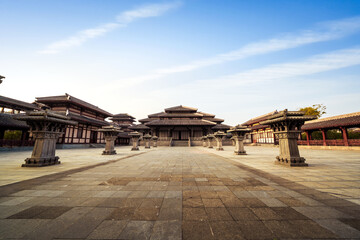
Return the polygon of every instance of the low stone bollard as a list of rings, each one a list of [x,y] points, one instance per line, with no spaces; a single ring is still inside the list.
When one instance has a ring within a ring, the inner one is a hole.
[[[102,128],[98,130],[98,132],[102,132],[104,136],[105,142],[105,149],[102,154],[103,155],[114,155],[116,154],[116,150],[114,149],[115,141],[117,138],[119,133],[124,131],[119,130],[121,129],[120,128],[113,126],[103,126]]]
[[[131,136],[132,140],[133,147],[132,147],[131,151],[138,151],[139,149],[139,142],[140,136],[141,136],[139,132],[135,131],[130,133],[129,132],[129,136]]]
[[[227,131],[232,134],[232,139],[235,143],[235,149],[234,153],[237,155],[246,155],[246,151],[244,150],[244,146],[243,141],[246,133],[248,133],[252,131],[248,128],[244,126],[238,125]]]
[[[225,150],[223,148],[222,142],[225,135],[226,137],[226,134],[224,133],[225,132],[219,131],[215,133],[214,136],[216,140],[217,144],[216,150],[221,151]]]
[[[202,144],[203,147],[207,147],[207,136],[204,136],[200,139],[203,141]]]
[[[153,147],[157,147],[157,143],[158,137],[157,136],[153,136],[152,138],[153,142]]]
[[[78,123],[72,120],[71,122],[69,117],[46,110],[44,111],[40,111],[30,112],[25,115],[20,115],[14,116],[15,119],[28,122],[27,123],[30,127],[30,131],[35,142],[31,157],[25,159],[25,164],[22,164],[22,167],[39,167],[51,165],[60,164],[59,157],[55,156],[56,146],[57,139],[62,135],[65,129],[66,125],[75,125]]]
[[[143,138],[145,142],[145,148],[150,148],[150,139],[153,137],[151,135],[147,133],[147,134],[144,135]]]
[[[214,140],[214,135],[212,134],[208,134],[207,137],[208,144],[208,148],[213,148],[212,144],[213,138]]]

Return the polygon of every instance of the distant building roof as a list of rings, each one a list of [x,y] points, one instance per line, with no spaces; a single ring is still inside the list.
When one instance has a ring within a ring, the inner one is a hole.
[[[242,125],[246,126],[251,125],[257,123],[259,123],[261,121],[267,120],[268,118],[277,113],[279,112],[276,110],[274,111],[273,111],[269,113],[253,118],[251,118],[251,119],[247,121],[240,125]]]
[[[136,130],[146,130],[150,129],[150,128],[143,124],[139,124],[137,125],[133,125],[129,127],[129,129]]]
[[[211,128],[214,130],[228,130],[232,127],[231,126],[224,124],[218,124],[213,127]]]
[[[217,124],[215,123],[207,120],[193,119],[173,119],[171,120],[165,119],[163,120],[156,120],[149,122],[144,125],[148,126],[152,126],[171,125],[176,126],[185,125],[206,126],[213,126]]]
[[[96,126],[102,127],[103,126],[107,126],[111,124],[109,122],[97,119],[91,118],[81,115],[75,113],[69,112],[68,116],[73,120],[78,122],[81,123],[90,124]]]
[[[93,111],[101,114],[107,117],[113,116],[112,114],[96,106],[77,98],[70,95],[66,93],[65,95],[56,96],[42,97],[37,97],[36,100],[38,102],[47,104],[56,103],[71,103],[75,105],[89,109]]]
[[[113,119],[117,118],[116,119],[120,118],[123,119],[121,118],[128,119],[135,119],[134,117],[126,113],[121,113],[113,115],[112,119],[113,117]]]
[[[360,112],[354,112],[356,113],[352,113],[334,116],[332,117],[322,118],[305,122],[306,123],[302,126],[301,130],[313,130],[330,128],[347,127],[359,127],[360,125]]]
[[[0,96],[0,107],[4,107],[13,109],[21,111],[27,111],[40,110],[37,105],[22,101],[10,98],[4,96]]]
[[[13,118],[12,116],[16,116],[11,114],[6,114],[0,113],[0,128],[5,129],[13,130],[18,129],[20,130],[25,129],[29,129],[29,127],[26,123],[25,121],[20,121]]]
[[[195,112],[199,109],[196,108],[193,108],[180,105],[178,106],[167,108],[166,107],[165,112],[170,112],[168,113],[175,112]]]

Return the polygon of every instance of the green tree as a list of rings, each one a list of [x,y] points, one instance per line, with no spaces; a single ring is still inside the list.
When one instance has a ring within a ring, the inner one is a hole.
[[[326,113],[326,106],[325,106],[322,104],[315,104],[310,107],[308,107],[300,108],[299,111],[304,111],[306,115],[313,115],[318,117],[316,118],[319,118],[324,114]]]

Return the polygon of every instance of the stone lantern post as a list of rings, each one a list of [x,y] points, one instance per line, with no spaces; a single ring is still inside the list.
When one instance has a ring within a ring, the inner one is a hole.
[[[152,138],[153,142],[153,147],[157,147],[157,143],[158,137],[157,136],[153,136]]]
[[[204,136],[201,138],[203,142],[203,147],[207,147],[207,136]]]
[[[207,137],[208,144],[208,148],[213,148],[212,144],[213,138],[214,140],[214,135],[212,134],[208,134]]]
[[[75,125],[78,123],[72,120],[71,122],[69,117],[46,110],[44,111],[39,111],[27,113],[26,115],[18,115],[14,117],[15,119],[28,122],[27,123],[30,127],[30,131],[32,135],[35,140],[35,142],[31,157],[25,159],[25,164],[22,164],[22,167],[39,167],[51,165],[60,164],[59,157],[55,156],[56,144],[57,140],[63,133],[65,129],[66,125]]]
[[[145,144],[145,148],[150,148],[150,139],[153,137],[148,133],[146,133],[143,137]]]
[[[114,148],[114,143],[117,138],[119,133],[124,131],[119,130],[121,129],[120,128],[113,126],[103,126],[102,128],[98,130],[98,132],[102,132],[104,136],[106,142],[105,149],[102,154],[103,155],[114,155],[116,154],[116,150]]]
[[[221,151],[223,151],[224,150],[222,146],[222,142],[223,138],[226,134],[222,131],[219,131],[215,133],[214,136],[216,140],[217,144],[216,150]]]
[[[248,128],[244,126],[239,125],[227,131],[232,134],[232,138],[235,142],[235,149],[234,153],[237,155],[246,155],[246,151],[244,150],[244,146],[243,141],[246,133],[250,133],[248,132],[252,131]]]
[[[275,136],[279,141],[280,155],[275,158],[277,159],[276,163],[283,164],[289,166],[308,166],[303,157],[300,157],[297,141],[298,137],[301,132],[301,127],[305,121],[311,120],[316,118],[316,116],[305,115],[305,112],[299,111],[289,111],[286,109],[270,117],[268,120],[259,123],[265,125],[270,125],[274,132]]]
[[[133,147],[132,147],[131,151],[135,151],[139,150],[139,142],[140,136],[141,136],[139,132],[135,131],[130,133],[129,132],[129,136],[131,136],[132,140]]]

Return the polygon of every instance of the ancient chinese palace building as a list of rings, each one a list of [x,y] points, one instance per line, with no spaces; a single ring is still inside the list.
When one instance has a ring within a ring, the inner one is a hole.
[[[103,126],[109,125],[109,122],[105,121],[106,118],[114,115],[96,106],[67,94],[66,95],[43,97],[37,97],[35,102],[44,104],[50,107],[52,111],[68,115],[73,120],[79,123],[75,126],[67,126],[65,133],[62,138],[59,139],[58,143],[63,144],[87,144],[106,143],[102,135],[103,133],[96,131]]]
[[[161,145],[171,146],[176,145],[190,146],[201,145],[201,137],[219,130],[226,131],[230,129],[230,126],[223,124],[222,125],[223,119],[215,118],[215,115],[201,112],[198,112],[197,108],[188,107],[180,105],[178,106],[167,108],[162,112],[148,115],[148,118],[139,120],[140,124],[129,128],[137,131],[146,132],[151,132],[152,135],[158,137],[158,144]]]
[[[111,120],[115,126],[120,127],[123,132],[119,133],[117,140],[115,142],[116,145],[128,145],[130,142],[130,137],[128,134],[133,131],[129,127],[133,126],[134,121],[135,123],[135,118],[132,116],[126,113],[120,113],[118,114],[114,115],[108,119]]]

